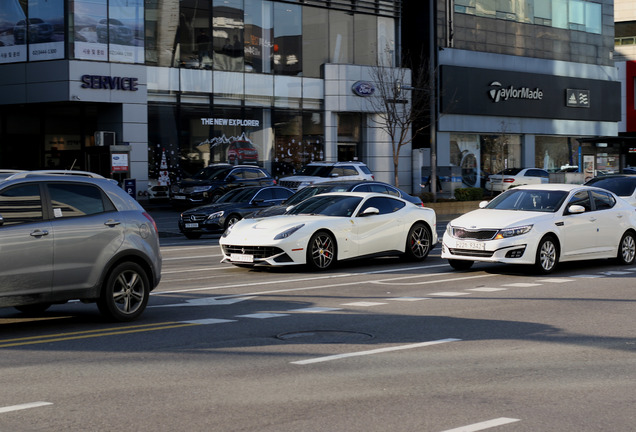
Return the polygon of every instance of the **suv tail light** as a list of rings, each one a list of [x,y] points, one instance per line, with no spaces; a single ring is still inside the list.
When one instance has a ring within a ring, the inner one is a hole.
[[[147,212],[143,212],[143,214],[151,223],[154,228],[156,233],[158,234],[158,228],[155,221],[154,220]]]

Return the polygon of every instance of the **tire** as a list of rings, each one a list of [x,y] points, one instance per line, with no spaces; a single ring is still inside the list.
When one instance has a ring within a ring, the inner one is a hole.
[[[195,240],[200,238],[202,234],[201,233],[197,233],[187,232],[188,233],[184,233],[184,234],[186,238],[191,240]]]
[[[534,267],[537,272],[541,274],[547,274],[552,272],[558,263],[559,250],[555,238],[551,236],[545,236],[539,243],[536,254],[536,257]]]
[[[635,233],[630,231],[625,233],[621,239],[618,250],[617,259],[620,265],[630,265],[634,263],[636,256],[636,237]]]
[[[32,315],[38,315],[46,311],[51,305],[50,303],[41,303],[37,304],[33,304],[18,306],[14,308],[25,314]]]
[[[474,262],[475,261],[465,260],[461,260],[449,259],[448,262],[449,264],[453,269],[461,271],[462,270],[467,270],[471,268]]]
[[[427,257],[431,249],[431,233],[425,224],[417,222],[410,229],[406,241],[404,257],[409,260],[414,261],[422,261]]]
[[[336,261],[336,244],[332,235],[324,231],[321,231],[314,234],[309,241],[307,248],[307,263],[310,268],[314,270],[326,270],[332,267]]]
[[[238,222],[241,218],[240,216],[235,214],[232,214],[228,216],[225,221],[224,227],[226,230],[231,226]]]
[[[148,277],[142,267],[133,262],[125,262],[118,265],[112,270],[103,284],[100,297],[97,302],[98,307],[101,313],[108,318],[114,321],[123,322],[132,321],[138,318],[144,311],[148,302],[150,290],[150,285]]]

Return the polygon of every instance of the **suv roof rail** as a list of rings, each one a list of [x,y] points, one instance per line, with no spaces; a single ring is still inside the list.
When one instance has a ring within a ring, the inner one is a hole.
[[[55,175],[62,175],[60,176],[68,175],[85,177],[92,178],[106,178],[96,173],[86,171],[64,170],[34,170],[32,171],[27,171],[19,172],[10,176],[5,180],[11,180],[24,178],[32,176]]]

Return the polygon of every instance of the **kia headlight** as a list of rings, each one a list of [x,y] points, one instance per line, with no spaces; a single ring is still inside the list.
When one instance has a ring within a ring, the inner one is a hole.
[[[278,234],[274,237],[274,240],[278,240],[285,239],[289,237],[298,230],[304,226],[304,224],[300,224],[292,227]]]
[[[206,219],[208,220],[212,220],[217,219],[223,216],[224,215],[224,211],[220,211],[213,213],[209,215]]]
[[[523,235],[527,233],[532,229],[533,225],[527,225],[523,226],[501,229],[495,237],[495,240],[513,237],[516,236]]]

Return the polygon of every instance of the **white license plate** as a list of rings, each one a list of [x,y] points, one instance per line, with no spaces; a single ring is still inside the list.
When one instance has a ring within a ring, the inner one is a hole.
[[[199,224],[197,223],[186,223],[185,226],[185,228],[198,228],[199,226]]]
[[[254,259],[253,255],[245,254],[231,254],[230,257],[231,261],[236,262],[240,262],[253,263]]]
[[[175,195],[174,194],[173,199],[180,200],[185,200],[186,198],[185,196],[181,195]]]
[[[485,243],[483,242],[471,241],[457,241],[455,246],[459,249],[481,250],[485,250]]]

